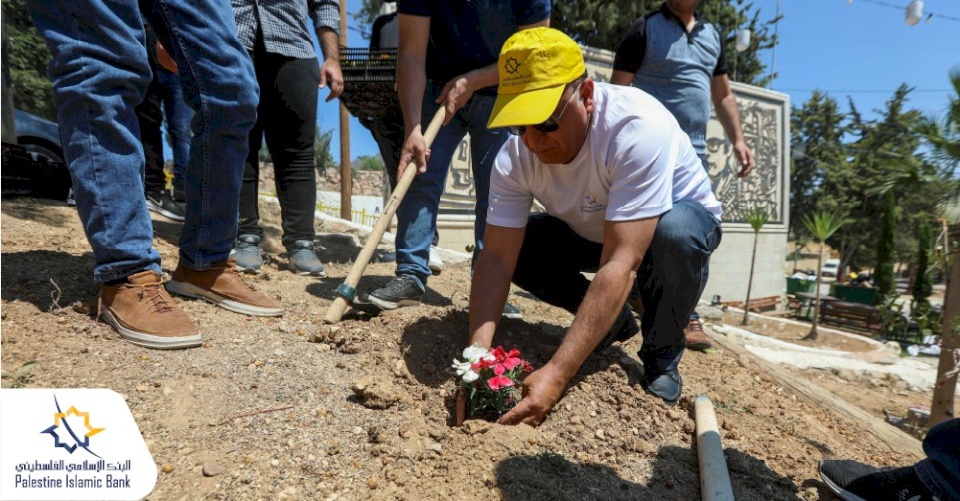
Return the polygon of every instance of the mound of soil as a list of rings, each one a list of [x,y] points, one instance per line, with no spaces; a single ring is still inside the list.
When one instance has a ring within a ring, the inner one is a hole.
[[[2,367],[10,372],[30,360],[38,361],[28,387],[108,387],[125,395],[157,464],[160,479],[150,499],[563,499],[686,500],[700,498],[692,403],[695,395],[706,395],[714,400],[737,500],[831,499],[815,472],[818,458],[847,458],[897,467],[911,462],[861,430],[858,424],[798,400],[748,362],[722,350],[710,354],[687,352],[680,367],[685,384],[683,401],[672,410],[639,389],[638,337],[590,358],[551,416],[537,429],[468,421],[462,429],[453,427],[454,374],[449,365],[465,345],[470,275],[467,265],[451,265],[430,280],[423,305],[371,318],[353,314],[335,326],[322,325],[322,317],[359,250],[354,239],[327,235],[319,240],[329,277],[315,280],[290,274],[280,253],[277,206],[262,203],[269,263],[248,282],[283,302],[287,314],[277,319],[248,318],[193,300],[176,299],[203,329],[204,347],[186,351],[154,351],[131,346],[95,318],[96,287],[90,281],[92,258],[74,209],[57,202],[21,198],[2,201]],[[542,366],[558,346],[572,316],[515,290],[509,300],[523,309],[524,319],[503,321],[495,342],[518,349],[536,366]],[[156,241],[167,274],[176,266],[178,225],[158,217],[154,221]],[[387,282],[395,271],[392,263],[371,263],[358,289],[369,290]],[[318,232],[338,232],[344,229],[318,221]],[[878,402],[890,397],[879,388],[871,388]]]

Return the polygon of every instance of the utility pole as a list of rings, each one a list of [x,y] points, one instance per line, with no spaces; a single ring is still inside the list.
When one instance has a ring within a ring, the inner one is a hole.
[[[341,101],[340,108],[340,151],[341,193],[340,218],[352,221],[352,184],[350,164],[350,133],[349,112]],[[341,46],[347,46],[347,0],[340,0],[340,32],[339,39]]]

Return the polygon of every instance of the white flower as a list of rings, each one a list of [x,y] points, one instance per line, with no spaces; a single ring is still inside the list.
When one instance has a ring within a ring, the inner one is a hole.
[[[462,376],[463,381],[469,383],[474,381],[479,378],[479,374],[472,370],[471,365],[472,365],[470,361],[461,362],[455,359],[452,368],[455,369],[458,376]]]
[[[491,358],[492,356],[490,348],[483,348],[476,344],[472,345],[472,346],[465,348],[462,355],[465,359],[471,363],[474,363],[478,361],[483,358]]]
[[[456,371],[457,375],[460,376],[471,370],[471,362],[469,361],[460,362],[459,360],[455,359],[452,366]]]

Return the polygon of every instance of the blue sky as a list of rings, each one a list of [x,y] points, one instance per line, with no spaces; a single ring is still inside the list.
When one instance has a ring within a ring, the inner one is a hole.
[[[781,0],[780,10],[784,17],[779,26],[780,43],[775,54],[769,51],[760,55],[769,68],[773,63],[779,76],[772,85],[773,90],[789,94],[792,105],[800,106],[815,88],[825,91],[838,100],[845,111],[848,94],[866,118],[876,117],[874,110],[883,108],[901,82],[916,87],[907,105],[929,114],[940,113],[945,109],[949,94],[948,73],[951,67],[960,67],[960,0],[925,0],[924,14],[934,13],[931,21],[908,27],[904,21],[905,0]],[[317,122],[321,130],[334,129],[332,156],[339,162],[339,105],[337,101],[324,103],[328,90],[322,89]],[[367,130],[351,117],[351,158],[378,153],[376,144]],[[774,18],[777,4],[776,0],[754,0],[764,19]],[[365,47],[368,43],[355,31],[349,30],[347,46]],[[347,0],[348,13],[358,11],[361,3],[357,0]]]

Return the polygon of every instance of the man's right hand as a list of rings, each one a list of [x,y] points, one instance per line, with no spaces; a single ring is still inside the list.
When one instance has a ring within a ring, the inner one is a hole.
[[[406,169],[411,162],[415,163],[418,173],[424,173],[426,170],[426,165],[430,155],[430,151],[427,146],[426,142],[419,125],[407,138],[403,146],[398,167],[397,180],[401,179]]]

